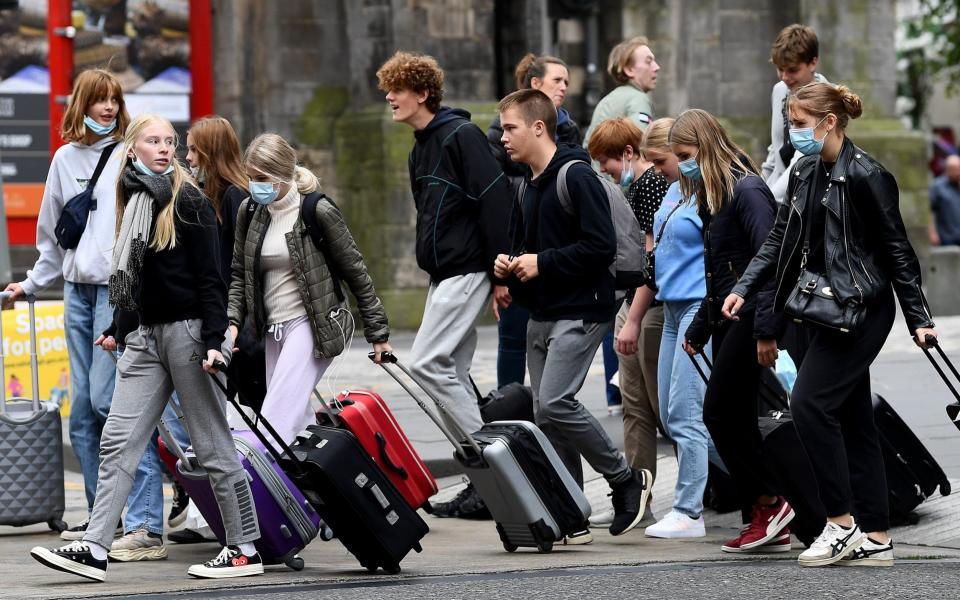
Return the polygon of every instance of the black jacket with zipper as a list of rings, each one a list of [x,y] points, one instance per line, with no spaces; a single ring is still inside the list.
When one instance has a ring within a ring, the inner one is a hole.
[[[532,318],[539,321],[572,320],[599,322],[610,320],[615,316],[614,281],[608,267],[613,262],[616,252],[616,238],[606,193],[589,163],[589,155],[579,146],[561,145],[544,171],[536,178],[529,181],[522,199],[522,226],[516,228],[517,237],[512,254],[529,253],[537,254],[539,276],[523,284],[515,278],[508,280],[512,295],[531,310]],[[574,211],[573,216],[564,210],[557,193],[557,175],[562,165],[573,160],[581,160],[587,163],[571,165],[567,173],[567,184]]]
[[[508,224],[511,207],[511,197],[506,177],[490,151],[486,137],[480,129],[470,121],[470,112],[442,107],[426,127],[415,132],[416,143],[410,154],[408,163],[412,190],[417,211],[416,228],[416,257],[418,265],[436,282],[455,276],[485,271],[491,275],[496,255],[509,251]]]
[[[731,196],[725,199],[719,212],[713,216],[703,201],[699,202],[698,212],[704,224],[705,271],[706,295],[686,334],[686,338],[697,347],[705,345],[713,331],[725,323],[720,311],[723,301],[737,283],[740,273],[744,272],[753,257],[761,248],[773,226],[776,214],[776,202],[770,190],[760,177],[752,173],[745,175],[737,170],[734,174],[737,179]],[[778,337],[781,325],[773,310],[773,282],[771,281],[741,308],[740,315],[755,314],[753,327],[755,339],[773,339]]]
[[[878,162],[846,138],[830,175],[832,186],[824,201],[827,212],[824,230],[810,233],[824,236],[824,263],[834,296],[839,302],[870,303],[889,285],[893,284],[912,337],[917,328],[933,326],[921,287],[921,272],[919,262],[907,236],[899,208],[899,193],[895,178]],[[819,201],[814,190],[817,169],[822,168],[819,155],[800,159],[791,172],[786,200],[780,207],[774,229],[733,290],[739,297],[748,298],[762,287],[771,277],[775,278],[775,310],[781,310],[796,284],[801,268],[801,247],[804,236],[808,202]]]

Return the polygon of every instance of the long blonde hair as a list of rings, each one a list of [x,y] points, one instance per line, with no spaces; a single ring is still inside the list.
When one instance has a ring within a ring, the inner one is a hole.
[[[156,217],[154,231],[150,246],[155,250],[173,249],[176,245],[175,217],[177,200],[182,187],[186,184],[197,186],[190,174],[175,156],[171,156],[172,171],[171,178],[172,198]],[[119,233],[127,200],[123,183],[123,172],[132,161],[129,156],[144,129],[153,123],[159,123],[169,128],[174,138],[174,146],[178,144],[178,137],[170,121],[161,116],[153,114],[141,114],[134,119],[127,128],[123,138],[123,163],[117,183],[116,232]]]
[[[714,116],[702,109],[691,109],[682,113],[676,120],[670,130],[669,141],[671,145],[690,145],[698,148],[696,159],[702,176],[698,181],[685,177],[680,177],[680,191],[685,202],[695,195],[700,203],[708,208],[711,214],[717,214],[722,207],[726,197],[732,195],[734,187],[739,179],[732,169],[737,169],[744,174],[757,172],[757,167],[753,162],[729,137],[726,131]]]
[[[281,182],[294,182],[299,193],[303,195],[312,193],[320,187],[320,182],[316,175],[304,167],[297,165],[297,157],[296,152],[284,138],[275,133],[263,133],[255,138],[249,145],[244,154],[244,164],[253,168],[266,175],[274,177]]]

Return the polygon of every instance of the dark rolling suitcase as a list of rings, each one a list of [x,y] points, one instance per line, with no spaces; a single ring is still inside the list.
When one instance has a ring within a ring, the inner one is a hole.
[[[32,380],[32,399],[0,397],[0,525],[22,526],[44,522],[53,530],[59,532],[67,528],[62,519],[65,507],[63,451],[61,417],[58,402],[40,402],[35,317],[35,296],[27,296],[30,327],[30,365]],[[0,382],[6,382],[3,361],[2,327],[0,330]],[[10,292],[2,292],[0,300],[9,296]]]
[[[889,491],[889,507],[891,519],[896,522],[903,521],[913,523],[917,519],[910,513],[939,488],[941,495],[949,495],[951,487],[946,475],[937,462],[916,435],[887,402],[879,394],[873,394],[874,417],[878,431]]]
[[[486,424],[476,433],[467,432],[445,408],[443,402],[422,386],[406,367],[390,354],[382,356],[382,366],[411,396],[451,442],[455,449],[455,456],[493,516],[504,548],[511,553],[521,547],[534,547],[543,552],[550,551],[556,541],[587,528],[591,507],[583,492],[563,464],[550,442],[537,426],[527,421],[497,421]],[[431,398],[439,410],[445,413],[458,430],[458,437],[446,425],[391,368],[395,364]]]

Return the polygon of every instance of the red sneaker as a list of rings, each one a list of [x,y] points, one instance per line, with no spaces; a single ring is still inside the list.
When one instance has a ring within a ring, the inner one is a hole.
[[[795,512],[785,499],[780,498],[778,503],[770,506],[754,505],[752,515],[752,519],[746,531],[742,534],[740,546],[741,550],[751,550],[765,545],[777,538],[795,516]]]
[[[742,547],[742,542],[750,527],[746,527],[739,536],[724,543],[721,549],[725,552],[732,553],[772,553],[787,552],[792,549],[792,544],[789,529],[785,528],[772,540],[761,546],[752,548],[748,550]]]

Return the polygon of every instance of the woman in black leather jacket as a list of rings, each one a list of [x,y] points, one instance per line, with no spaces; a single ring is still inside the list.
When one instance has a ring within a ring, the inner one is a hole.
[[[898,203],[898,188],[893,175],[843,134],[848,120],[862,114],[860,98],[846,87],[814,82],[801,88],[789,102],[790,139],[798,151],[808,156],[797,163],[790,177],[787,200],[781,207],[773,230],[721,309],[726,318],[736,320],[745,301],[772,279],[775,283],[775,310],[781,310],[797,283],[801,270],[825,275],[828,285],[821,294],[865,311],[860,326],[848,332],[807,323],[810,343],[795,384],[791,404],[793,419],[818,479],[819,490],[829,518],[822,534],[798,559],[802,566],[819,566],[839,562],[885,566],[893,564],[892,543],[888,535],[889,518],[885,472],[872,410],[869,368],[886,339],[896,316],[892,290],[896,292],[911,334],[922,347],[927,336],[937,336],[922,294],[919,262],[907,238]]]
[[[716,118],[703,110],[691,109],[679,116],[670,131],[671,146],[687,173],[681,180],[681,190],[686,198],[696,196],[704,234],[706,295],[686,334],[685,348],[691,355],[701,350],[712,337],[714,366],[704,397],[703,418],[712,439],[740,494],[746,524],[739,536],[724,543],[721,550],[728,552],[780,552],[790,550],[789,525],[795,514],[790,504],[779,496],[763,466],[761,440],[757,417],[757,400],[762,369],[772,367],[776,359],[778,325],[773,314],[772,285],[763,290],[741,310],[740,321],[731,323],[720,318],[719,303],[733,288],[739,276],[765,241],[774,223],[777,203],[751,161],[731,140]]]

